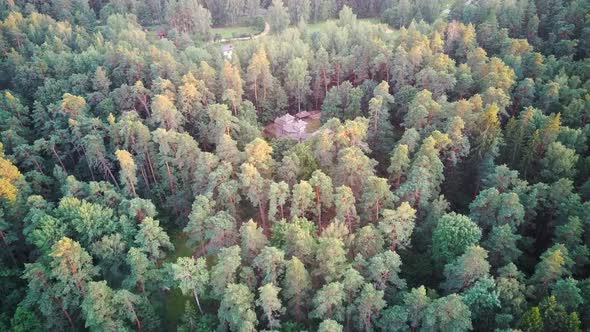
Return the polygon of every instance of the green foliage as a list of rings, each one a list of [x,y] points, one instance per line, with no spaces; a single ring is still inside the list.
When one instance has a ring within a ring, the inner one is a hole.
[[[22,306],[18,306],[15,312],[13,317],[10,322],[11,326],[11,331],[20,332],[28,332],[26,331],[35,332],[42,331],[43,329],[41,323],[34,313]]]
[[[545,331],[561,331],[565,330],[570,331],[580,331],[580,321],[576,312],[568,314],[563,305],[562,305],[556,301],[555,297],[552,296],[545,299],[540,305],[541,315]]]
[[[523,315],[519,323],[519,327],[523,332],[542,331],[544,330],[543,320],[542,320],[539,307],[533,307]]]
[[[342,305],[344,300],[345,294],[343,286],[340,282],[331,282],[322,287],[316,294],[313,300],[313,304],[314,310],[309,313],[311,317],[322,319],[332,319],[338,321],[342,321],[344,317],[343,307]]]
[[[274,32],[279,33],[285,30],[289,24],[289,15],[286,9],[283,4],[283,1],[273,0],[272,4],[267,11],[269,11],[268,16],[271,19],[269,23],[271,27]]]
[[[229,327],[229,329],[236,331],[256,331],[257,318],[252,306],[254,302],[254,296],[245,285],[230,283],[227,288],[223,293],[223,296],[218,313],[218,317],[223,326]]]
[[[444,268],[444,273],[446,280],[442,287],[450,291],[459,291],[470,287],[477,281],[488,276],[489,274],[490,266],[487,260],[487,252],[482,248],[478,246],[471,246],[466,249],[465,253],[460,256],[453,262],[447,264]]]
[[[588,228],[590,175],[588,69],[590,8],[586,1],[533,0],[501,1],[203,0],[107,0],[11,1],[0,1],[0,281],[0,330],[179,331],[362,331],[579,331],[590,329]],[[222,35],[255,27],[261,35],[220,42]]]
[[[280,322],[277,317],[282,314],[286,310],[282,306],[281,302],[278,295],[281,289],[277,287],[270,283],[268,283],[263,286],[259,288],[259,297],[257,301],[256,300],[256,305],[262,309],[264,318],[267,322],[267,326],[272,329],[280,327]]]
[[[467,248],[478,243],[481,237],[481,231],[477,225],[467,217],[453,212],[445,215],[439,220],[433,232],[432,238],[434,258],[443,263],[452,261],[456,257],[464,253]]]
[[[556,298],[557,302],[564,306],[566,310],[571,311],[575,311],[585,301],[582,297],[581,292],[577,285],[578,281],[570,277],[571,278],[561,279],[554,284],[551,288],[551,294]]]
[[[335,321],[330,319],[329,319],[322,321],[318,327],[318,332],[341,332],[343,331],[343,327]]]
[[[452,294],[435,300],[430,304],[426,310],[424,325],[423,326],[426,331],[467,331],[472,328],[471,319],[471,314],[469,309],[462,301],[461,295]]]
[[[172,264],[171,269],[172,273],[172,277],[178,285],[184,295],[192,294],[194,296],[200,311],[203,312],[198,298],[198,294],[204,292],[209,282],[209,274],[207,270],[205,259],[202,257],[196,260],[192,257],[189,258],[185,257],[179,257],[176,263]]]

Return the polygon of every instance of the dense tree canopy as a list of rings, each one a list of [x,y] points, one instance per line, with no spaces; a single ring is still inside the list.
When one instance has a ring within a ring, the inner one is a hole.
[[[590,329],[590,11],[589,1],[341,0],[113,0],[0,1],[0,306],[0,331],[265,331],[581,331]],[[261,35],[226,40],[252,27]]]

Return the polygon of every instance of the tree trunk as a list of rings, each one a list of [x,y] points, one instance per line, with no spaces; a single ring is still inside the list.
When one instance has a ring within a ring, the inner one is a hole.
[[[121,189],[120,188],[117,181],[112,172],[104,160],[101,161],[101,162],[106,170],[108,174],[117,188],[117,189]]]
[[[321,230],[322,215],[321,211],[322,212],[320,200],[320,193],[318,189],[316,188],[315,192],[316,194],[316,203],[318,219],[318,226]]]
[[[146,158],[147,162],[148,160],[148,165],[153,179],[154,183],[157,183],[157,181],[153,167],[153,163],[152,163],[148,148],[147,146],[144,147],[144,151]]]
[[[135,318],[136,324],[139,332],[142,332],[142,328],[140,320],[132,304],[129,304],[129,308],[132,312]]]
[[[263,229],[264,229],[266,234],[269,235],[269,230],[267,225],[266,216],[266,210],[264,202],[261,199],[258,204],[260,217],[262,223]]]
[[[146,185],[148,192],[151,191],[148,178],[146,173],[145,168],[142,164],[140,170],[141,171],[144,182]]]
[[[203,315],[203,311],[200,304],[196,290],[193,291],[194,297],[195,299],[198,307],[201,314]]]
[[[137,98],[141,101],[140,102],[144,108],[146,114],[149,119],[151,116],[149,109],[147,105],[147,100],[146,96],[142,96],[142,98]]]
[[[204,241],[201,241],[200,245],[201,249],[201,256],[205,256],[206,252],[206,247]]]
[[[72,264],[71,260],[66,258],[67,262],[69,266],[70,271],[72,274],[72,278],[73,276],[76,281],[76,286],[80,291],[82,294],[83,298],[86,298],[86,293],[84,285],[82,281],[78,276],[77,278],[78,273],[77,268]]]
[[[352,224],[350,215],[350,211],[348,210],[346,214],[346,221],[348,225],[349,231],[352,235]]]
[[[131,190],[134,196],[137,197],[137,193],[136,192],[135,187],[132,181],[128,180],[128,182],[131,188]]]
[[[327,94],[328,90],[328,83],[326,73],[326,69],[324,68],[322,68],[322,73],[324,86],[325,94]]]
[[[375,215],[372,221],[374,222],[379,218],[380,210],[380,202],[379,199],[376,203],[375,208]]]
[[[54,155],[60,164],[62,168],[63,168],[65,172],[66,170],[66,169],[63,163],[60,158],[55,149],[55,145],[51,145],[53,146],[51,148]]]
[[[168,179],[169,184],[169,188],[172,194],[174,194],[174,186],[172,178],[171,172],[168,161],[166,161],[165,164],[166,164]]]
[[[72,327],[74,329],[74,325],[71,317],[63,305],[63,304],[55,295],[51,295],[55,303],[59,305],[62,311],[62,312]],[[36,272],[35,274],[39,280],[41,280],[47,289],[49,289],[49,286],[48,282],[44,276],[40,272]]]
[[[346,317],[346,332],[349,332],[350,330],[350,312],[347,308]]]
[[[45,175],[45,174],[40,164],[33,158],[32,160],[35,165],[35,166],[39,172],[43,175]],[[26,153],[28,157],[32,157],[31,156],[28,152],[24,152]]]
[[[256,77],[255,76],[254,83],[254,92],[256,107],[260,106],[259,105],[258,100],[258,87],[257,82],[258,78]]]

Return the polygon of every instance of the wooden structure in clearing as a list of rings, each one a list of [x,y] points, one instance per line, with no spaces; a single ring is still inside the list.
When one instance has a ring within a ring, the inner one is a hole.
[[[308,130],[308,124],[313,121],[318,122],[321,115],[319,111],[310,112],[308,111],[304,111],[294,115],[286,114],[277,118],[263,129],[266,136],[273,138],[286,137],[290,137],[301,142],[314,134]]]

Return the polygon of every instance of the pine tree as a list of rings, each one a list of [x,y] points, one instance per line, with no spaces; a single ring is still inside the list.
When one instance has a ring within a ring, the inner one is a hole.
[[[179,257],[176,262],[171,265],[172,277],[176,283],[178,283],[179,287],[184,295],[190,295],[194,296],[196,302],[200,312],[203,314],[198,294],[203,293],[209,282],[209,273],[206,266],[205,258],[201,257],[196,260],[192,257]]]
[[[283,4],[283,1],[273,0],[272,5],[268,8],[269,16],[273,19],[269,23],[273,32],[278,33],[282,32],[286,29],[288,25],[290,20],[289,15]]]
[[[345,221],[348,226],[349,232],[352,232],[354,227],[358,220],[358,218],[355,205],[356,201],[352,191],[349,187],[345,186],[340,186],[335,189],[334,201],[340,204],[335,204],[336,210],[336,218]]]
[[[135,243],[139,245],[142,250],[150,256],[150,257],[157,265],[159,260],[165,257],[165,250],[174,250],[174,247],[165,231],[159,226],[159,221],[149,218],[143,219],[143,221],[135,238]]]
[[[219,253],[217,263],[212,268],[210,272],[210,281],[213,294],[218,297],[223,295],[227,286],[236,282],[238,268],[241,266],[240,248],[237,246],[233,246],[228,248],[222,248]]]
[[[386,209],[382,211],[382,217],[379,221],[378,226],[379,230],[383,233],[390,244],[390,250],[394,251],[398,249],[405,249],[409,247],[413,231],[415,226],[416,212],[407,202],[403,202],[396,210]]]
[[[343,327],[335,321],[330,319],[325,319],[327,320],[322,321],[318,327],[318,332],[341,332],[343,331]]]
[[[261,251],[259,255],[254,259],[253,264],[260,272],[263,277],[263,283],[269,283],[274,285],[278,285],[279,276],[281,277],[284,271],[285,260],[283,251],[274,247],[265,246]]]
[[[514,231],[510,226],[506,224],[501,226],[494,226],[488,236],[487,240],[483,242],[482,246],[489,251],[491,264],[496,267],[501,266],[516,261],[523,252],[518,248],[517,243],[522,237],[521,235],[514,232]]]
[[[375,164],[376,166],[376,161],[367,157],[359,148],[353,147],[355,148],[346,148],[339,151],[338,156],[338,163],[335,172],[335,179],[338,184],[347,186],[352,189],[353,193],[358,196],[363,191],[361,190],[366,183],[368,178],[373,175]]]
[[[285,219],[285,205],[287,201],[289,194],[289,188],[288,184],[283,181],[277,183],[273,181],[270,186],[269,193],[269,220],[273,222],[277,220],[277,214],[279,214],[281,219]]]
[[[309,274],[306,269],[304,264],[295,256],[286,262],[285,275],[283,281],[283,296],[287,299],[289,311],[295,318],[301,321],[305,318],[304,312],[305,313],[309,303],[312,288],[311,279]]]
[[[253,55],[250,61],[250,63],[247,69],[247,82],[250,90],[254,97],[255,106],[259,107],[260,103],[265,101],[267,97],[267,90],[269,90],[273,79],[270,67],[270,63],[267,57],[267,54],[264,48],[259,48]]]
[[[263,312],[263,316],[267,322],[267,326],[272,329],[280,328],[280,320],[276,317],[281,315],[285,312],[285,308],[283,307],[278,295],[281,290],[281,288],[275,286],[271,283],[268,283],[258,289],[259,293],[259,297],[256,301],[256,305],[261,308]]]
[[[490,265],[487,261],[487,251],[478,246],[472,246],[466,249],[465,253],[460,256],[453,262],[447,264],[444,268],[444,273],[446,280],[442,287],[452,292],[459,291],[471,287],[475,282],[489,275]]]
[[[235,331],[252,332],[256,331],[256,326],[258,322],[254,311],[252,305],[254,302],[254,296],[250,291],[246,285],[231,283],[223,293],[223,295],[218,313],[218,317],[221,323],[225,328],[229,327],[230,330]]]
[[[564,306],[566,310],[571,312],[577,310],[580,305],[584,302],[584,299],[582,298],[581,291],[578,286],[578,281],[570,277],[558,280],[551,288],[551,294],[556,298],[557,302]]]
[[[383,210],[384,209],[391,208],[397,199],[390,190],[387,179],[374,176],[370,176],[366,181],[360,201],[363,213],[363,219],[374,223],[380,216]]]
[[[361,288],[364,284],[364,279],[357,270],[350,266],[344,273],[342,280],[342,285],[345,290],[346,294],[346,330],[350,330],[351,320],[353,313],[356,308],[355,304],[355,300],[358,298]]]
[[[344,245],[341,240],[333,238],[321,237],[318,240],[315,259],[316,263],[316,267],[313,273],[316,276],[320,277],[328,283],[339,279],[344,271],[346,260],[346,253],[344,249]]]
[[[137,168],[134,161],[132,155],[128,151],[122,150],[117,150],[115,153],[116,156],[121,168],[120,177],[120,181],[125,184],[125,187],[128,192],[134,196],[137,196],[136,190],[137,182],[137,178],[136,174]]]
[[[541,256],[541,260],[535,268],[535,272],[531,278],[531,281],[538,284],[537,291],[541,294],[545,294],[548,290],[550,284],[565,276],[570,275],[570,269],[572,262],[569,256],[569,252],[563,244],[557,244],[546,250]]]
[[[572,331],[577,332],[581,330],[580,327],[581,324],[576,312],[568,314],[563,305],[557,302],[556,297],[550,296],[540,303],[541,316],[543,323],[544,331],[556,332],[559,331]]]
[[[309,183],[312,187],[313,191],[316,209],[314,211],[315,216],[316,214],[317,220],[318,228],[322,229],[322,211],[330,209],[334,204],[334,191],[331,178],[325,174],[321,170],[317,170],[312,173],[312,177],[310,178]]]
[[[408,145],[404,144],[398,144],[395,148],[391,154],[390,165],[387,170],[390,176],[390,180],[393,184],[394,189],[398,188],[407,172],[410,166],[409,150]]]
[[[193,247],[196,243],[200,243],[201,249],[201,253],[205,254],[206,238],[205,234],[207,230],[205,220],[213,214],[213,205],[207,196],[199,195],[195,199],[192,205],[192,209],[189,215],[189,220],[186,226],[182,231],[187,234],[187,245]]]
[[[87,283],[91,281],[93,277],[98,274],[98,269],[93,265],[91,256],[81,247],[79,243],[69,238],[65,237],[55,243],[50,254],[52,258],[51,265],[51,275],[61,283],[63,283],[66,289],[74,290],[80,294],[84,299],[87,295]]]
[[[301,108],[302,104],[305,104],[309,90],[309,85],[311,78],[308,73],[308,64],[306,60],[301,58],[296,57],[289,62],[287,66],[287,75],[288,79],[286,82],[286,87],[291,96],[295,98],[297,103],[298,112],[301,112]]]
[[[382,290],[377,290],[371,283],[365,283],[356,301],[358,315],[360,319],[358,323],[365,331],[371,331],[374,321],[386,304],[385,300],[383,299],[384,293]]]
[[[435,300],[426,308],[423,328],[428,331],[430,330],[447,331],[468,331],[472,329],[471,317],[471,313],[468,307],[464,304],[460,295],[452,294]]]
[[[140,317],[137,310],[139,305],[142,303],[142,298],[139,296],[127,290],[123,289],[119,289],[114,293],[113,300],[119,316],[125,319],[132,321],[140,332],[143,330]]]
[[[388,250],[376,255],[369,260],[367,271],[369,278],[375,285],[377,289],[382,290],[393,287],[392,289],[398,290],[406,287],[406,281],[399,276],[402,262],[398,254],[395,252]]]
[[[267,180],[262,177],[256,168],[251,164],[245,163],[241,165],[241,173],[239,174],[243,190],[252,204],[259,209],[259,216],[262,222],[263,228],[268,232],[268,226],[266,223],[266,219],[268,200],[268,184]]]
[[[344,317],[343,303],[345,296],[343,285],[339,282],[332,282],[324,285],[321,289],[317,291],[315,296],[313,299],[313,304],[314,310],[310,312],[310,317],[322,319],[332,319],[336,321],[342,321]]]
[[[247,222],[242,224],[240,228],[241,250],[241,256],[244,260],[248,262],[252,262],[260,253],[263,248],[267,245],[268,241],[261,228],[260,229],[252,219]]]
[[[544,331],[544,325],[541,316],[539,307],[533,307],[523,315],[518,325],[519,329],[520,329],[524,332],[529,332]]]
[[[166,130],[170,130],[179,131],[184,123],[184,119],[181,113],[178,111],[173,102],[168,96],[162,95],[156,95],[153,100],[151,105],[152,113],[152,120],[162,128]]]
[[[367,259],[372,257],[382,252],[385,245],[385,243],[383,235],[373,224],[369,223],[369,224],[359,229],[354,235],[354,250],[355,254],[362,255],[362,257]]]
[[[426,315],[426,309],[430,304],[432,300],[426,295],[426,290],[424,286],[417,288],[413,288],[410,292],[405,294],[403,300],[404,304],[407,309],[407,313],[408,319],[413,330],[419,329],[427,318]]]
[[[89,282],[88,287],[88,295],[84,300],[81,307],[85,317],[85,326],[89,328],[92,331],[112,331],[120,329],[122,327],[120,321],[116,319],[116,309],[114,305],[114,292],[107,284],[105,280],[100,282]]]
[[[498,116],[499,110],[498,106],[496,104],[492,104],[485,109],[483,115],[480,117],[476,141],[474,145],[474,149],[480,159],[482,158],[488,153],[499,137],[501,133],[500,124]]]
[[[389,152],[389,148],[393,143],[393,126],[391,125],[389,113],[390,106],[394,101],[394,97],[389,94],[389,85],[387,82],[383,81],[375,88],[374,93],[375,96],[369,101],[369,142],[373,150],[378,154],[384,154]]]
[[[240,69],[235,66],[230,62],[225,59],[223,65],[221,72],[219,73],[220,77],[220,87],[223,95],[223,99],[228,101],[231,105],[232,111],[233,114],[237,114],[238,106],[242,102],[243,90],[243,82],[240,75]]]
[[[452,212],[443,216],[438,222],[433,232],[432,242],[434,258],[442,262],[450,262],[456,257],[464,253],[467,248],[478,243],[481,237],[481,230],[468,217]]]
[[[314,191],[311,185],[306,181],[302,181],[299,183],[294,185],[293,187],[291,203],[291,218],[300,217],[305,217],[306,212],[309,210],[313,203],[314,199]]]

